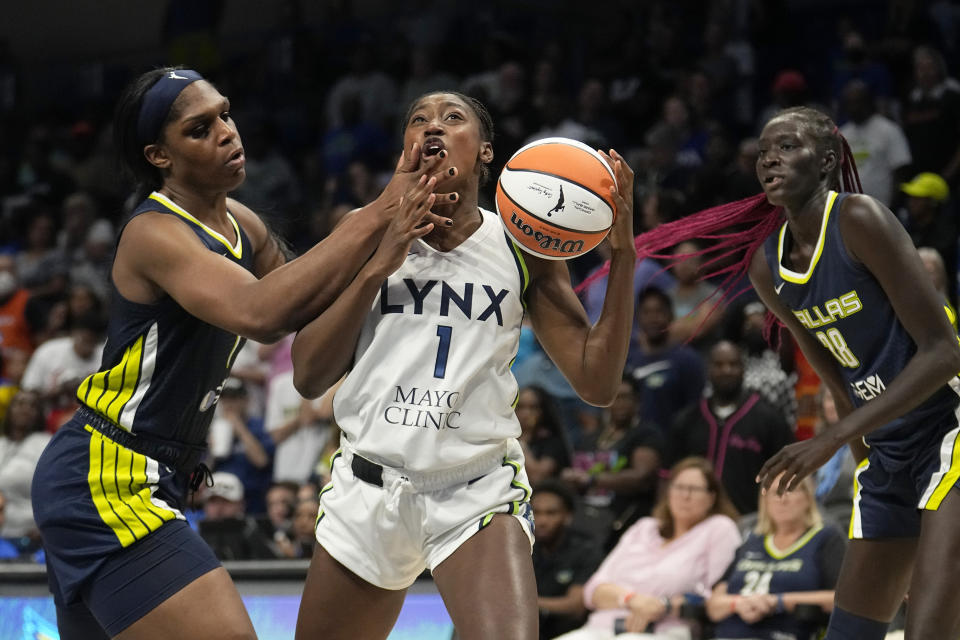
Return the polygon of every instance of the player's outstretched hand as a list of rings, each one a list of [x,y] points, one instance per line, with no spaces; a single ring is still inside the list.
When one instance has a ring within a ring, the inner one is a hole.
[[[370,266],[385,278],[397,270],[404,261],[413,241],[430,233],[434,228],[434,223],[429,221],[430,216],[437,217],[429,212],[438,195],[433,192],[437,183],[436,177],[421,176],[418,181],[400,198],[398,208],[383,236],[376,251],[370,260]]]
[[[633,218],[634,172],[621,155],[612,148],[608,153],[598,150],[602,156],[613,170],[617,184],[609,189],[616,208],[616,217],[608,237],[612,251],[625,250],[634,252]]]
[[[441,167],[447,152],[443,150],[436,154],[429,156],[422,156],[420,144],[415,142],[409,149],[404,149],[399,159],[393,176],[378,199],[384,203],[391,218],[399,211],[400,199],[405,196],[409,189],[417,185],[421,177],[435,178],[438,185],[457,176],[459,170],[455,167]],[[459,196],[456,192],[436,193],[435,205],[452,204],[458,202]],[[437,226],[452,226],[452,219],[428,212],[425,219]]]
[[[834,441],[826,437],[822,433],[812,438],[786,446],[768,460],[763,466],[757,476],[757,480],[762,486],[764,492],[769,489],[780,476],[775,488],[778,495],[794,490],[804,478],[815,471],[832,457],[840,445]]]

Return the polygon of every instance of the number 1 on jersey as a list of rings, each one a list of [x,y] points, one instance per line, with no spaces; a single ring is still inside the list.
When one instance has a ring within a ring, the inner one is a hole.
[[[449,350],[452,332],[452,327],[445,325],[439,325],[437,329],[437,335],[439,338],[439,342],[434,372],[434,378],[444,378],[445,372]]]

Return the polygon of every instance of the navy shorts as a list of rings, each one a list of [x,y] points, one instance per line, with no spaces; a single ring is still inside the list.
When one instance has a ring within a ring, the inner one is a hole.
[[[187,524],[181,512],[187,481],[158,461],[117,443],[83,420],[78,414],[57,432],[38,461],[32,488],[33,512],[44,543],[50,585],[59,614],[79,607],[87,609],[110,636],[115,635],[192,581],[221,565],[207,545]]]
[[[853,508],[848,536],[853,539],[913,537],[919,536],[922,510],[936,511],[948,493],[960,481],[960,416],[953,414],[931,427],[923,425],[930,435],[918,446],[913,443],[911,460],[905,467],[897,468],[885,463],[882,447],[891,445],[874,445],[870,450],[868,456],[857,468],[854,481]]]

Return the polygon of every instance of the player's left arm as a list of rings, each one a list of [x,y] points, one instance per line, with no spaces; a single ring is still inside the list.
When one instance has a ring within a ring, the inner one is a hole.
[[[920,405],[960,371],[960,346],[937,294],[906,231],[890,211],[869,196],[854,195],[847,198],[838,216],[841,234],[849,253],[872,273],[882,287],[898,318],[917,346],[917,351],[904,368],[892,381],[884,381],[887,386],[883,393],[847,414],[829,430],[829,435],[839,441],[849,442],[865,435]],[[780,471],[785,471],[777,488],[778,492],[794,489],[801,479],[819,465],[807,458],[815,451],[800,443],[787,447],[767,462],[760,474],[765,488]]]
[[[591,325],[582,304],[572,289],[568,269],[564,262],[532,258],[528,260],[531,282],[527,291],[528,308],[535,334],[546,352],[580,396],[588,403],[604,407],[612,403],[625,364],[633,320],[635,302],[633,298],[633,276],[636,260],[633,238],[633,172],[620,155],[611,150],[607,159],[615,174],[618,185],[610,189],[618,213],[608,238],[612,250],[611,265],[604,305],[596,323]]]
[[[862,262],[880,283],[898,318],[917,346],[917,352],[881,395],[851,413],[841,426],[843,435],[850,439],[861,436],[917,407],[960,372],[960,345],[944,310],[943,305],[908,235],[894,215],[884,206],[868,196],[850,196],[838,217],[842,237],[852,257]]]
[[[254,274],[260,278],[287,262],[290,257],[282,241],[266,224],[256,213],[238,201],[228,198],[227,203],[227,208],[234,216],[247,235],[252,245],[254,256]]]

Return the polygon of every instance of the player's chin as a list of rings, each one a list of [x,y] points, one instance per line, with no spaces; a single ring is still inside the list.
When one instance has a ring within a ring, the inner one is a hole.
[[[784,196],[785,195],[782,189],[777,187],[769,188],[765,185],[764,188],[764,192],[769,203],[775,206],[783,206],[786,204]]]
[[[224,178],[224,182],[226,186],[226,191],[231,191],[240,187],[244,182],[246,177],[245,168],[241,167],[229,172]]]

